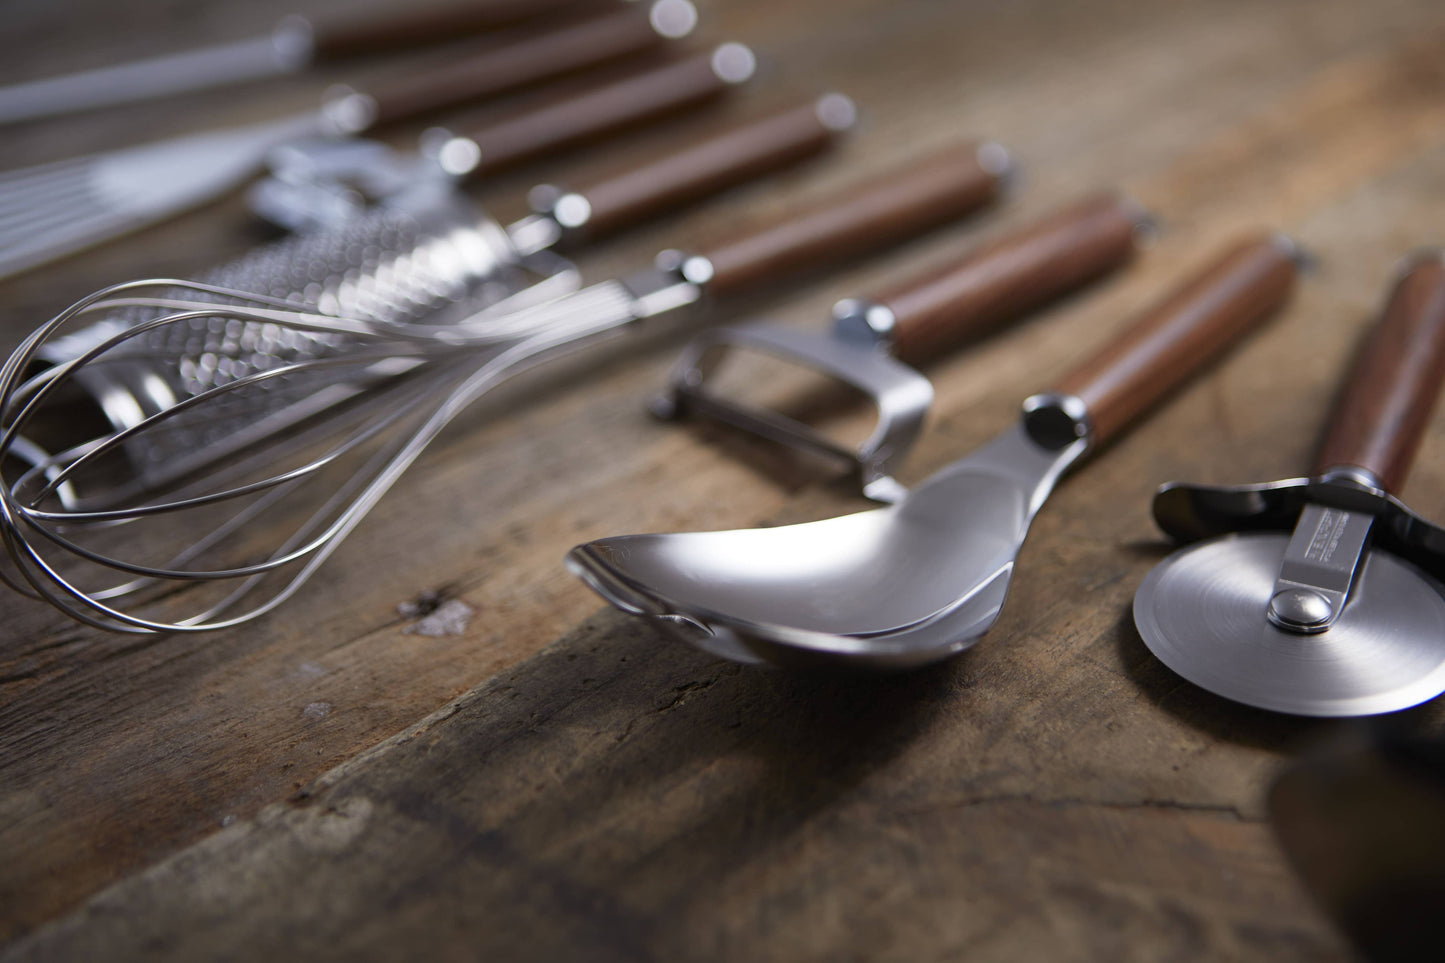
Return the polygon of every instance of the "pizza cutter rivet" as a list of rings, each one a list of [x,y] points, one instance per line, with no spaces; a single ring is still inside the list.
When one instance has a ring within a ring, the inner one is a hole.
[[[1305,589],[1287,589],[1276,594],[1271,600],[1268,611],[1269,620],[1280,627],[1290,631],[1305,633],[1317,633],[1325,630],[1334,613],[1332,604],[1323,594]]]

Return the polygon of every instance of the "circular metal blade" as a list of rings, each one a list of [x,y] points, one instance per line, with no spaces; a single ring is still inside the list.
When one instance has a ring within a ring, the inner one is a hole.
[[[1197,543],[1173,553],[1150,572],[1135,595],[1135,623],[1147,647],[1172,670],[1200,687],[1235,701],[1275,711],[1307,716],[1355,716],[1393,711],[1419,704],[1445,691],[1445,591],[1422,571],[1388,553],[1375,551],[1368,555],[1349,603],[1334,626],[1318,635],[1295,634],[1273,626],[1265,615],[1289,538],[1283,534],[1243,534]]]

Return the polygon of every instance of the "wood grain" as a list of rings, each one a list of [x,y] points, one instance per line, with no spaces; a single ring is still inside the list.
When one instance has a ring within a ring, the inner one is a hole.
[[[1026,181],[995,221],[971,223],[806,285],[768,307],[779,320],[818,324],[835,300],[978,244],[981,231],[1024,223],[1100,184],[1120,184],[1163,219],[1161,240],[1120,279],[934,364],[935,416],[902,479],[915,482],[1014,423],[1018,401],[1094,350],[1224,238],[1261,222],[1286,228],[1322,259],[1289,311],[1057,490],[1035,522],[1001,620],[980,646],[936,675],[860,684],[730,670],[608,611],[559,566],[571,544],[612,533],[796,522],[862,508],[849,494],[716,435],[652,423],[639,409],[679,348],[674,332],[626,343],[512,386],[458,421],[302,593],[272,619],[205,639],[100,637],[14,595],[0,601],[0,933],[12,958],[56,958],[89,946],[123,958],[146,936],[160,955],[258,956],[285,940],[318,956],[994,959],[1351,959],[1292,877],[1261,821],[1263,792],[1280,764],[1340,731],[1332,724],[1277,719],[1213,699],[1174,678],[1144,651],[1126,616],[1134,587],[1166,548],[1147,516],[1151,490],[1170,477],[1222,483],[1292,475],[1309,460],[1321,417],[1399,256],[1439,239],[1445,174],[1445,13],[1427,0],[1312,0],[969,4],[732,0],[708,6],[701,39],[754,42],[766,57],[757,102],[835,87],[857,98],[866,122],[838,160],[755,187],[580,255],[588,276],[617,277],[663,247],[745,226],[963,136],[997,137],[1025,163]],[[73,1],[7,10],[0,83],[255,33],[297,4]],[[184,275],[236,256],[260,237],[237,198],[0,285],[0,332],[9,343],[86,292],[131,277]],[[4,168],[310,108],[321,83],[367,77],[321,73],[10,132],[0,147]],[[539,179],[561,183],[694,136],[704,125],[652,131],[627,144],[570,153],[477,189],[500,215]],[[1445,504],[1445,425],[1432,420],[1403,494],[1417,505]],[[454,601],[475,613],[458,635],[420,635],[421,611]],[[1431,704],[1395,721],[1405,729],[1440,735],[1442,710]],[[312,0],[305,14],[348,11],[346,0]],[[348,818],[370,803],[362,832]]]
[[[311,25],[314,56],[319,61],[348,57],[406,46],[445,41],[467,33],[484,32],[574,8],[602,5],[607,0],[464,0],[450,3],[428,2],[416,9],[350,12],[351,16],[334,16]]]
[[[735,86],[717,75],[710,54],[700,54],[671,62],[627,71],[626,75],[595,81],[540,104],[527,106],[467,131],[465,135],[477,145],[478,160],[468,176],[473,179],[488,177],[526,162],[593,139],[620,134],[626,130],[721,97]]]
[[[1102,445],[1184,383],[1194,373],[1239,341],[1247,333],[1279,310],[1294,287],[1298,266],[1292,243],[1275,236],[1264,235],[1239,240],[1183,282],[1104,349],[1065,375],[1058,383],[1057,392],[1081,398],[1087,409],[1093,443]]]
[[[1016,318],[1124,265],[1133,257],[1142,214],[1136,203],[1115,193],[1090,197],[986,244],[959,261],[888,287],[870,299],[889,308],[895,320],[893,346],[898,358],[917,365],[1007,320]]]
[[[671,151],[623,171],[581,183],[574,191],[588,202],[589,214],[581,233],[592,239],[628,227],[664,210],[679,207],[761,175],[817,155],[835,145],[843,132],[823,119],[818,101],[810,99],[807,103],[748,120],[681,151]]]
[[[1381,317],[1362,348],[1338,402],[1312,473],[1319,476],[1333,469],[1361,468],[1375,477],[1386,491],[1398,491],[1407,477],[1445,381],[1445,264],[1437,251],[1419,256],[1394,285]]]
[[[978,144],[957,145],[911,161],[868,182],[849,186],[839,193],[801,211],[789,211],[762,227],[716,243],[701,253],[713,266],[708,290],[716,296],[726,296],[746,288],[763,285],[794,272],[820,268],[922,233],[979,209],[995,199],[1003,189],[1001,177],[980,164]]]
[[[391,123],[500,94],[660,47],[668,42],[650,26],[645,3],[639,8],[620,9],[563,26],[552,26],[412,74],[368,86],[367,92],[376,103],[376,124]]]

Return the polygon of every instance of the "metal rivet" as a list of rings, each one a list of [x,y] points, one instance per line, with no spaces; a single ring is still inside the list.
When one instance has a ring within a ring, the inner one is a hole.
[[[1333,607],[1330,601],[1320,593],[1305,589],[1288,589],[1277,594],[1271,599],[1267,616],[1277,625],[1288,630],[1300,632],[1320,632],[1334,615]]]

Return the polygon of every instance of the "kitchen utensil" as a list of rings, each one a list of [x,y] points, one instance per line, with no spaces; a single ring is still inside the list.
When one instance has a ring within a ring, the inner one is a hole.
[[[403,155],[379,143],[358,139],[312,139],[291,143],[270,153],[270,175],[253,185],[249,200],[256,213],[291,231],[334,230],[366,208],[406,196],[417,182],[444,174],[464,185],[581,142],[618,132],[715,99],[751,78],[757,62],[750,48],[736,43],[724,43],[709,51],[643,70],[495,119],[464,134],[436,128],[426,134],[422,154]],[[821,102],[818,114],[839,130],[850,126],[857,117],[846,97]],[[557,198],[568,221],[587,217],[576,199]],[[547,205],[546,187],[538,188],[538,206]],[[683,156],[674,163],[698,162]],[[673,175],[688,180],[686,171]]]
[[[566,191],[546,184],[532,192],[539,210],[504,228],[439,181],[416,182],[387,206],[341,222],[336,231],[280,241],[201,277],[205,284],[314,305],[323,314],[396,323],[443,322],[464,318],[509,294],[540,300],[576,288],[577,273],[571,264],[547,252],[555,243],[594,240],[667,209],[674,209],[824,150],[848,127],[856,113],[845,96],[833,94],[754,120]],[[198,467],[289,429],[318,413],[323,397],[331,408],[424,362],[421,358],[386,357],[372,367],[351,370],[345,383],[329,370],[291,377],[222,417],[215,410],[172,418],[167,432],[152,431],[127,446],[137,458],[133,472],[144,489],[157,489]],[[120,433],[226,380],[215,359],[204,359],[221,339],[198,323],[193,331],[174,324],[137,336],[107,355],[106,363],[82,366],[72,377],[83,392],[72,402],[71,415]],[[259,371],[336,355],[348,345],[328,331],[296,331],[287,339],[253,337],[251,350],[231,358],[231,370]],[[38,347],[37,361],[52,366],[64,365],[149,315],[128,310]]]
[[[0,87],[0,125],[128,103],[270,76],[299,72],[309,67],[361,54],[449,39],[460,34],[495,29],[547,14],[585,8],[578,0],[469,0],[451,5],[388,11],[346,22],[340,20],[315,22],[298,14],[282,18],[269,35],[67,75]]]
[[[896,502],[906,491],[892,476],[917,438],[934,395],[929,380],[912,367],[1115,270],[1132,259],[1145,214],[1135,202],[1116,193],[1095,195],[978,248],[967,256],[894,285],[877,296],[844,300],[834,307],[834,329],[831,337],[764,322],[716,328],[697,336],[674,365],[667,389],[651,406],[660,417],[676,417],[696,411],[777,442],[843,462],[855,469],[865,496],[884,502]],[[819,370],[854,387],[872,400],[880,418],[871,435],[856,447],[844,447],[812,427],[782,413],[743,402],[709,388],[709,379],[736,349],[765,353]]]
[[[0,535],[20,572],[7,580],[89,624],[128,632],[193,631],[235,625],[271,610],[294,593],[454,414],[507,377],[622,330],[631,323],[716,295],[729,295],[905,237],[978,208],[997,196],[1005,153],[993,147],[948,150],[801,213],[794,213],[699,255],[667,254],[655,267],[625,281],[605,283],[541,305],[488,310],[447,323],[337,318],[300,311],[278,299],[181,281],[136,282],[99,292],[64,312],[30,337],[0,370],[1,458],[32,462],[0,491]],[[330,406],[329,383],[352,384],[349,369],[426,359],[425,378],[404,378],[303,431],[294,446],[206,464],[162,493],[145,486],[146,446],[175,451],[163,438],[173,423],[227,417],[229,405],[245,411],[270,389],[309,372],[330,373],[321,387],[306,381],[318,406]],[[163,328],[202,344],[184,376],[208,382],[202,389],[119,432],[107,425],[51,457],[24,441],[86,367],[104,366],[106,353],[124,346]],[[24,381],[23,373],[61,326],[93,315],[110,316],[128,307],[147,307],[149,314],[49,371]],[[343,350],[272,366],[252,365],[257,341],[288,345],[298,331],[344,339]],[[270,539],[301,515],[305,518],[276,543]],[[177,593],[177,583],[193,584],[193,592]],[[104,585],[118,572],[130,580]]]
[[[654,620],[707,652],[738,661],[906,668],[938,661],[969,647],[995,622],[1006,595],[1015,558],[1031,521],[1062,473],[1152,408],[1165,393],[1237,340],[1286,300],[1296,273],[1295,248],[1279,235],[1239,241],[1088,361],[1063,378],[1056,390],[1028,398],[1020,423],[980,450],[937,473],[892,506],[833,519],[766,529],[609,537],[574,548],[567,559],[570,569],[617,608]]]
[[[1153,501],[1156,521],[1169,536],[1191,544],[1168,557],[1147,576],[1135,597],[1135,622],[1148,648],[1180,676],[1218,695],[1261,708],[1306,716],[1353,716],[1393,711],[1423,702],[1445,691],[1445,599],[1439,579],[1445,572],[1445,533],[1394,498],[1407,474],[1445,376],[1445,265],[1437,252],[1415,258],[1401,276],[1352,373],[1310,477],[1242,487],[1165,486]]]
[[[322,136],[352,135],[471,99],[497,94],[565,72],[656,46],[696,19],[689,0],[654,0],[650,7],[620,10],[460,63],[446,65],[367,92],[347,91],[329,96],[319,110],[253,126],[205,133],[0,173],[0,277],[5,277],[163,219],[223,194],[257,171],[270,151],[284,143]]]

